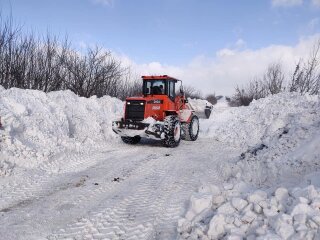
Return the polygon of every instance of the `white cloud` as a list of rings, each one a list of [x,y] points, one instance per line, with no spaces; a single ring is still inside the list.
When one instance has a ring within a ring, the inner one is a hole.
[[[312,5],[318,7],[320,7],[320,0],[312,0]]]
[[[235,50],[232,50],[228,48],[226,48],[219,50],[216,54],[217,57],[224,57],[236,55],[234,54],[236,53]]]
[[[114,4],[114,0],[92,0],[90,1],[96,4],[100,4],[106,6],[113,6]]]
[[[295,46],[273,45],[263,48],[255,50],[249,49],[242,50],[225,48],[220,50],[213,56],[198,56],[193,59],[187,64],[183,66],[176,66],[165,64],[158,62],[153,62],[141,64],[137,64],[125,55],[118,55],[125,65],[131,66],[136,74],[140,75],[148,75],[167,74],[177,78],[183,80],[186,85],[191,85],[199,89],[205,94],[211,93],[231,95],[234,91],[236,85],[243,85],[247,83],[256,76],[261,76],[265,71],[269,64],[275,62],[281,62],[286,73],[291,75],[294,70],[295,65],[301,58],[305,58],[309,55],[311,48],[315,42],[315,40],[320,38],[320,34],[301,39]]]
[[[277,7],[289,7],[294,6],[301,5],[303,4],[303,0],[272,0],[272,6]]]

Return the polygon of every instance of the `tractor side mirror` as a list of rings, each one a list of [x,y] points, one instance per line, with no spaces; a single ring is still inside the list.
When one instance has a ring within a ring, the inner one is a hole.
[[[180,87],[180,93],[183,94],[184,94],[184,89],[182,85]]]

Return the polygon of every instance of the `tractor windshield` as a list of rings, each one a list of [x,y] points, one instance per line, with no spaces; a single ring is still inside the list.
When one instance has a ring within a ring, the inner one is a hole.
[[[153,94],[157,95],[161,95],[165,94],[165,81],[163,80],[151,80],[149,81],[145,80],[144,83],[144,87],[143,91],[144,95]]]

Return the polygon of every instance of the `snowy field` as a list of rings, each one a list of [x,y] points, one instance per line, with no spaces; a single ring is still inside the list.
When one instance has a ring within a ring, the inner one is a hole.
[[[0,115],[3,128],[0,133],[0,239],[186,239],[291,239],[320,239],[320,101],[318,96],[301,96],[297,94],[280,94],[253,102],[249,107],[229,108],[223,97],[214,107],[210,119],[200,119],[201,129],[199,139],[195,142],[182,141],[177,149],[165,148],[157,141],[146,140],[135,146],[124,145],[111,130],[111,121],[122,115],[123,104],[120,100],[109,97],[87,99],[78,97],[70,91],[63,91],[46,94],[39,91],[14,89],[4,90],[0,85]],[[202,107],[203,101],[192,100],[197,109]]]

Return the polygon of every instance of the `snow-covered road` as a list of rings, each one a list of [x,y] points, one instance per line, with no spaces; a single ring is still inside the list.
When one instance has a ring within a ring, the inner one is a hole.
[[[128,146],[116,141],[112,146],[91,154],[81,154],[73,152],[58,156],[42,165],[37,170],[27,171],[5,178],[1,179],[0,218],[0,236],[6,236],[6,239],[114,239],[176,239],[178,218],[184,215],[191,195],[203,184],[208,182],[217,183],[223,181],[219,172],[219,164],[240,154],[239,150],[217,141],[200,138],[197,142],[189,142],[183,141],[178,148],[171,149],[165,148],[157,141],[145,141],[135,146]]]
[[[33,90],[10,89],[6,90],[0,87],[0,114],[3,127],[0,131],[0,240],[35,239],[175,239],[199,239],[216,239],[222,236],[255,239],[286,239],[291,236],[295,239],[320,239],[320,191],[319,164],[320,98],[316,96],[302,96],[296,93],[284,93],[254,101],[247,107],[229,108],[223,99],[214,106],[210,119],[201,119],[199,139],[195,142],[182,141],[179,147],[174,149],[164,148],[159,141],[144,141],[136,146],[126,145],[112,132],[111,121],[122,115],[123,104],[120,100],[106,96],[102,98],[81,98],[69,91],[52,92],[47,94]],[[263,199],[252,203],[257,190]],[[203,106],[203,101],[193,100],[196,106]],[[249,205],[241,210],[240,205]]]

